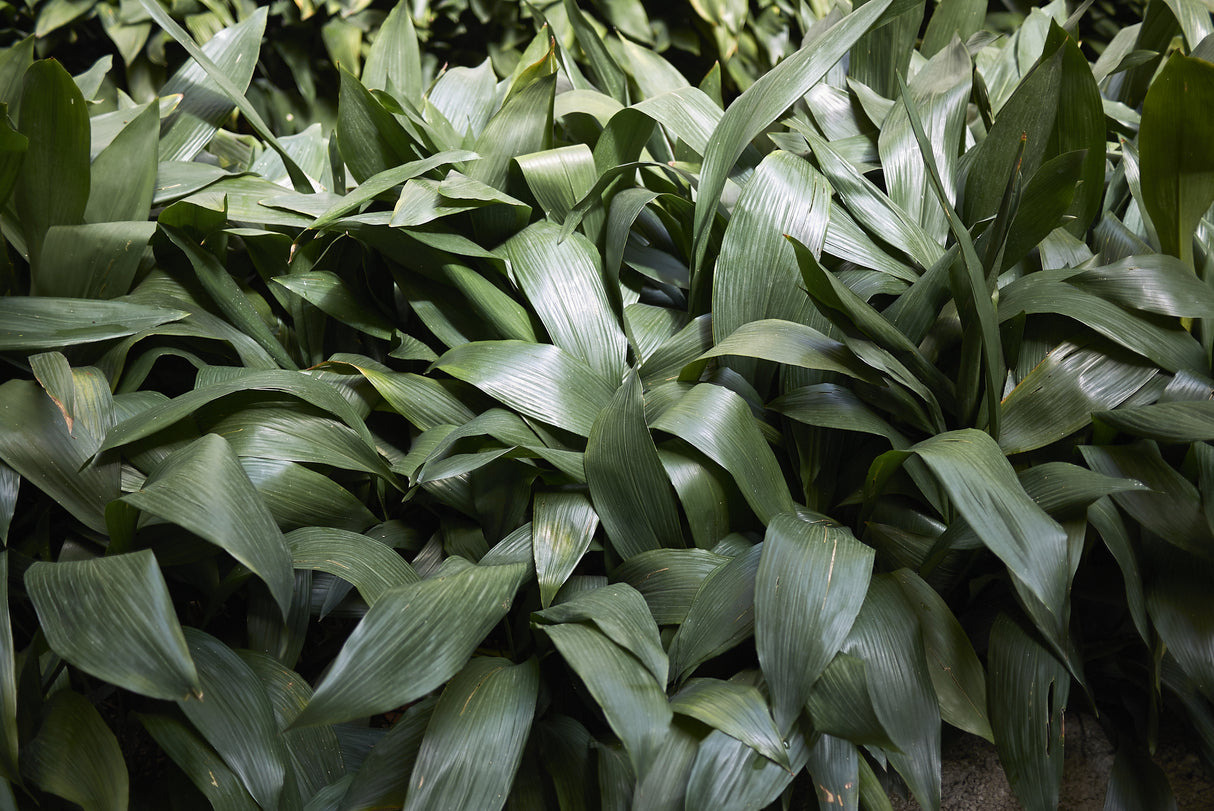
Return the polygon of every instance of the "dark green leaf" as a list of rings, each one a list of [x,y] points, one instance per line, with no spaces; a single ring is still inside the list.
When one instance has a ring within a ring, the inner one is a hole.
[[[671,700],[671,707],[674,712],[695,718],[739,740],[774,762],[791,770],[787,751],[770,714],[767,704],[757,689],[748,685],[714,679],[692,679]]]
[[[538,493],[534,496],[533,507],[532,545],[535,557],[535,565],[540,591],[541,605],[547,607],[576,567],[589,546],[599,521],[599,517],[588,499],[583,494],[569,493]]]
[[[613,573],[615,579],[629,584],[643,594],[657,625],[679,624],[683,622],[705,578],[729,559],[720,555],[698,549],[659,549],[640,553],[621,564]]]
[[[324,571],[341,578],[354,585],[369,605],[373,605],[381,596],[394,587],[418,582],[420,578],[410,565],[390,546],[361,534],[333,528],[307,527],[290,532],[284,539],[291,553],[294,568]]]
[[[159,715],[138,715],[140,722],[161,748],[215,807],[240,811],[256,811],[259,807],[245,788],[241,780],[207,742],[201,738],[184,723],[172,717]]]
[[[504,616],[528,569],[524,564],[474,565],[452,557],[437,577],[396,588],[384,593],[350,636],[318,687],[312,701],[294,724],[298,726],[354,719],[395,708],[421,697],[457,673],[491,629]]]
[[[711,572],[702,582],[669,648],[670,675],[681,680],[705,661],[733,647],[753,633],[755,608],[754,604],[755,582],[763,544],[757,544]]]
[[[429,722],[410,780],[406,811],[429,809],[475,808],[495,811],[505,806],[506,796],[522,758],[524,743],[531,730],[539,685],[539,668],[535,658],[514,666],[506,659],[484,657],[472,659],[447,685]]]
[[[22,752],[22,772],[43,790],[78,804],[86,811],[124,811],[128,805],[129,777],[118,742],[95,707],[83,696],[65,688],[55,693],[48,702],[37,735]]]
[[[145,551],[88,560],[52,563],[36,562],[25,573],[25,584],[51,648],[73,665],[105,681],[153,698],[179,700],[199,691],[199,681],[171,603],[169,592],[152,552]]]
[[[658,683],[664,685],[667,680],[667,657],[658,634],[658,629],[641,594],[627,584],[615,583],[596,590],[578,592],[571,597],[534,615],[536,619],[549,623],[590,622],[615,643],[632,653],[650,672]]]
[[[755,639],[760,664],[770,689],[777,726],[783,734],[791,729],[808,697],[809,689],[839,649],[861,607],[872,570],[874,551],[860,544],[849,531],[824,520],[812,523],[786,513],[770,520],[755,583]]]
[[[122,497],[126,503],[176,524],[222,548],[264,580],[285,618],[294,586],[290,552],[273,518],[245,473],[230,446],[218,435],[208,434],[169,456],[149,477],[140,489]]]

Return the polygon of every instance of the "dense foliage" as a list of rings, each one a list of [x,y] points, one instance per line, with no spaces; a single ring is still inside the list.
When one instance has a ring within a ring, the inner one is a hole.
[[[0,807],[286,809],[886,809],[893,790],[938,809],[942,733],[993,740],[1019,802],[1032,811],[1058,806],[1066,710],[1094,713],[1119,743],[1107,808],[1174,808],[1166,777],[1150,758],[1162,725],[1180,724],[1214,756],[1214,377],[1214,64],[1214,22],[1203,0],[1017,6],[993,14],[975,0],[873,0],[852,4],[695,0],[658,16],[636,1],[350,4],[48,0],[0,12],[21,37],[0,54],[0,359],[0,779]]]

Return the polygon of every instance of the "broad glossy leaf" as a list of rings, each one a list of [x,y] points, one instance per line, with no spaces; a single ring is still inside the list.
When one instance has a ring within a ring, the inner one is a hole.
[[[365,377],[393,410],[407,419],[419,429],[425,431],[439,425],[463,425],[476,416],[461,399],[437,381],[419,374],[396,372],[369,359],[351,355],[342,354],[333,356],[332,363],[349,365]]]
[[[901,589],[906,603],[917,617],[926,657],[928,672],[938,700],[942,719],[952,725],[991,741],[992,737],[987,711],[985,673],[964,630],[941,596],[919,576],[907,569],[896,571],[893,576]]]
[[[614,579],[628,583],[643,595],[657,625],[681,624],[706,577],[730,559],[701,549],[660,549],[648,551],[634,556],[613,570]]]
[[[132,120],[93,161],[88,204],[83,217],[91,223],[147,220],[150,211],[157,177],[160,111],[157,105],[150,105]]]
[[[1091,504],[1086,515],[1092,527],[1099,535],[1119,566],[1125,586],[1126,601],[1131,617],[1140,636],[1145,642],[1151,635],[1138,556],[1121,513],[1109,497],[1104,497]]]
[[[1170,443],[1184,443],[1214,439],[1214,403],[1204,400],[1180,400],[1125,408],[1114,411],[1103,411],[1093,414],[1096,418],[1120,431],[1148,439]]]
[[[474,650],[509,609],[512,598],[528,573],[526,564],[472,565],[453,557],[438,576],[385,592],[347,639],[333,665],[317,687],[314,698],[294,724],[300,726],[360,718],[410,703],[448,680],[461,669]]]
[[[257,311],[253,303],[213,253],[194,244],[193,240],[182,231],[162,226],[165,233],[175,246],[184,253],[191,264],[198,279],[208,294],[221,311],[234,325],[254,339],[283,367],[289,369],[297,368],[294,362]]]
[[[340,70],[339,112],[335,134],[341,155],[355,180],[361,182],[381,172],[418,158],[414,139],[380,101],[347,70]]]
[[[1191,272],[1182,262],[1164,254],[1149,254],[1133,256],[1111,264],[1074,271],[1065,277],[1069,284],[1127,308],[1166,315],[1194,318],[1214,316],[1214,292]]]
[[[744,400],[729,389],[711,384],[698,384],[655,422],[652,427],[678,436],[729,471],[756,515],[765,523],[778,514],[793,511],[794,504],[777,461]]]
[[[700,356],[697,361],[720,356],[743,356],[772,361],[802,368],[835,372],[878,385],[882,379],[844,344],[825,335],[813,327],[780,319],[750,320],[727,336],[719,337],[715,346]],[[683,379],[696,378],[704,363],[695,363],[685,370]]]
[[[301,412],[297,409],[263,406],[236,411],[209,426],[209,431],[227,437],[232,450],[239,456],[252,456],[322,464],[379,475],[390,481],[392,476],[386,462],[351,429],[331,418]]]
[[[222,397],[241,392],[254,391],[278,392],[292,395],[309,404],[327,411],[339,418],[356,433],[371,450],[375,447],[374,441],[357,409],[333,387],[305,373],[285,370],[264,370],[230,369],[217,381],[156,405],[121,423],[108,432],[100,451],[116,448],[149,436],[191,415],[204,406]]]
[[[831,188],[826,179],[803,158],[778,150],[764,158],[745,187],[726,228],[712,278],[713,334],[718,344],[745,324],[762,319],[778,319],[807,324],[813,310],[800,289],[800,275],[794,256],[784,234],[790,234],[820,254],[831,213]],[[754,364],[744,364],[739,370],[753,368]]]
[[[36,288],[38,296],[87,299],[111,299],[128,293],[148,242],[157,229],[154,222],[104,222],[95,224],[53,226],[48,232],[36,281]]]
[[[1189,265],[1193,264],[1192,240],[1197,223],[1214,200],[1214,126],[1202,112],[1214,103],[1214,64],[1175,52],[1152,83],[1144,101],[1139,143],[1142,165],[1142,186],[1146,210],[1155,226],[1163,252],[1176,256]]]
[[[126,336],[186,317],[188,313],[178,309],[131,303],[127,301],[107,301],[9,296],[0,300],[0,351],[58,349],[71,345],[101,341]]]
[[[915,100],[946,190],[952,192],[949,199],[954,205],[959,154],[971,84],[972,61],[960,41],[944,41],[931,51],[939,51],[909,82],[908,87]],[[932,190],[918,144],[904,107],[899,105],[892,108],[882,125],[878,143],[883,171],[890,200],[923,228],[924,234],[942,245],[949,232],[947,219]],[[957,6],[956,1],[938,5],[930,25],[934,25],[937,18],[949,13],[948,5]]]
[[[617,644],[629,651],[646,666],[657,682],[664,685],[667,680],[667,657],[658,634],[658,629],[642,595],[626,583],[615,583],[599,589],[578,592],[568,599],[537,613],[534,617],[549,623],[590,622]]]
[[[305,527],[333,527],[358,533],[376,523],[378,518],[352,493],[330,478],[303,465],[286,460],[243,457],[239,461],[278,524],[285,531]]]
[[[772,719],[767,703],[757,689],[749,685],[715,679],[692,679],[670,700],[673,712],[693,717],[741,741],[777,764],[791,769],[784,743]]]
[[[1157,370],[1154,366],[1123,355],[1067,341],[1056,347],[1005,397],[999,443],[1005,454],[1015,454],[1049,445],[1089,424],[1093,413],[1116,407],[1138,391],[1155,377]]]
[[[940,803],[940,713],[932,687],[917,619],[911,611],[893,575],[881,575],[874,579],[844,646],[843,651],[864,661],[874,708],[899,751],[887,751],[890,761],[906,781],[923,808],[937,808]]]
[[[539,686],[539,664],[534,658],[514,666],[509,660],[493,657],[473,658],[447,685],[430,719],[410,780],[405,810],[474,808],[496,811],[504,806],[507,794],[523,755],[523,746],[531,729]]]
[[[686,807],[724,809],[736,811],[766,807],[776,799],[803,767],[808,757],[808,748],[804,736],[798,731],[788,737],[789,757],[792,766],[791,770],[779,765],[760,754],[744,743],[720,731],[713,731],[701,743],[690,774]]]
[[[314,220],[309,227],[313,229],[323,229],[353,210],[395,187],[444,165],[474,160],[478,157],[476,153],[465,150],[454,150],[441,152],[419,160],[387,168],[360,182],[357,187],[341,197]]]
[[[644,773],[669,729],[672,715],[663,687],[638,660],[594,627],[577,622],[544,626],[545,631],[569,666],[581,677],[614,731],[623,742],[636,772]]]
[[[218,435],[208,434],[172,454],[154,471],[139,490],[121,497],[126,503],[176,524],[222,548],[260,577],[266,583],[285,616],[289,606],[294,585],[290,553],[272,516],[245,473],[230,446]]]
[[[1165,548],[1155,553],[1151,562],[1159,569],[1148,581],[1146,593],[1147,608],[1160,639],[1188,677],[1207,698],[1214,694],[1214,623],[1202,606],[1203,583],[1207,583],[1214,569],[1207,560],[1198,560],[1172,549]]]
[[[805,424],[838,430],[862,432],[885,437],[895,449],[906,448],[910,443],[904,436],[870,408],[847,387],[832,383],[824,383],[797,388],[768,403],[768,408]]]
[[[244,81],[235,80],[231,74],[235,72],[240,61],[238,56],[229,67],[215,62],[204,48],[200,48],[189,34],[179,26],[167,12],[153,0],[140,0],[141,4],[157,24],[182,47],[203,70],[210,85],[208,89],[226,96],[230,103],[237,108],[257,135],[278,153],[297,191],[307,191],[312,189],[311,182],[271,131],[257,110],[243,94],[248,81],[243,72],[239,75]],[[260,34],[264,31],[266,15],[261,8],[246,18],[245,24],[257,32],[259,45]]]
[[[286,535],[284,539],[291,553],[294,568],[324,571],[341,578],[354,585],[369,605],[373,605],[381,596],[394,587],[418,582],[420,578],[410,565],[390,546],[361,534],[333,528],[309,527],[298,529]]]
[[[832,659],[810,691],[806,708],[816,730],[855,743],[892,750],[896,748],[882,719],[878,716],[868,675],[868,667],[864,660],[846,653],[839,653]]]
[[[18,763],[19,745],[17,721],[17,670],[8,595],[8,551],[0,552],[0,775],[10,781],[20,781]]]
[[[536,493],[533,500],[532,543],[542,606],[547,607],[576,567],[589,546],[600,519],[590,502],[584,495],[576,493]]]
[[[683,679],[703,662],[726,651],[753,634],[755,609],[754,601],[755,585],[763,544],[757,544],[711,572],[702,582],[669,648],[670,674],[673,678]]]
[[[256,811],[259,807],[245,788],[241,780],[207,742],[200,737],[184,723],[170,716],[138,714],[138,719],[160,747],[214,806],[237,811]]]
[[[193,628],[186,628],[185,633],[191,656],[197,667],[201,688],[201,697],[178,701],[178,705],[194,726],[210,744],[263,809],[277,808],[283,790],[289,756],[279,731],[271,702],[259,678],[237,654],[214,637]]]
[[[516,411],[587,437],[599,412],[611,396],[615,388],[585,363],[555,346],[547,344],[531,344],[518,341],[486,341],[466,344],[453,348],[438,359],[434,365],[455,377],[471,383]]]
[[[22,753],[22,771],[27,778],[44,790],[77,804],[87,811],[122,811],[128,807],[129,778],[118,741],[94,706],[86,698],[68,689],[60,689],[47,702],[39,732]]]
[[[543,220],[529,227],[506,242],[499,251],[509,260],[521,287],[555,344],[573,357],[580,359],[608,381],[620,381],[625,370],[626,338],[611,308],[599,269],[601,261],[593,244],[580,234],[573,234],[563,242],[558,240],[559,228]]]
[[[615,549],[624,560],[641,552],[666,546],[683,546],[683,540],[674,493],[646,424],[640,380],[635,373],[628,373],[621,387],[601,411],[591,428],[585,456],[586,473],[594,506]]]
[[[1063,739],[1062,716],[1069,695],[1070,677],[1065,667],[1015,621],[1001,613],[992,628],[988,661],[988,701],[991,723],[1000,760],[1015,795],[1027,811],[1046,811],[1057,807],[1063,767]]]
[[[181,103],[163,125],[159,149],[161,161],[191,161],[204,148],[233,109],[233,103],[223,94],[222,90],[197,61],[190,60],[169,79],[161,90],[161,95],[181,94]],[[207,41],[202,47],[203,53],[220,68],[237,88],[247,88],[255,68],[266,23],[266,14],[253,14],[239,24],[225,28]]]
[[[179,700],[200,690],[198,677],[170,599],[168,589],[151,550],[88,560],[51,563],[37,561],[25,573],[25,585],[51,649],[75,666],[110,683],[153,698]]]
[[[353,779],[339,807],[340,811],[352,811],[380,806],[398,807],[404,804],[408,784],[427,725],[437,703],[437,697],[426,697],[410,706],[374,746],[353,775]]]
[[[237,655],[259,678],[269,699],[293,768],[287,770],[293,774],[301,798],[312,797],[346,773],[339,741],[332,727],[287,728],[306,705],[312,694],[312,688],[303,677],[270,655],[248,650],[240,650]]]
[[[860,757],[856,747],[852,742],[829,735],[821,735],[810,750],[806,770],[812,775],[820,807],[823,803],[829,808],[837,805],[841,811],[857,811],[861,798],[860,771]]]
[[[955,36],[964,41],[981,29],[987,10],[987,5],[981,0],[941,0],[932,13],[926,29],[920,50],[926,56],[930,56],[946,46]]]
[[[1146,485],[1132,479],[1115,478],[1064,462],[1046,462],[1017,472],[1018,477],[1027,494],[1050,515],[1062,518],[1072,518],[1085,512],[1090,505],[1105,496],[1122,492],[1147,490]]]
[[[915,445],[909,452],[919,455],[936,476],[958,511],[988,548],[1005,563],[1022,595],[1037,600],[1051,616],[1052,627],[1043,630],[1059,640],[1065,636],[1070,575],[1067,561],[1066,536],[1062,528],[1028,497],[996,442],[987,434],[973,428],[943,433]],[[891,451],[887,458],[893,459],[902,452]]]
[[[1004,323],[1020,314],[1063,315],[1076,321],[1173,372],[1184,369],[1203,368],[1204,362],[1200,344],[1177,324],[1171,328],[1155,319],[1140,317],[1107,300],[1068,283],[1037,274],[1031,274],[1000,289],[999,320]]]
[[[769,522],[755,583],[755,638],[759,661],[770,689],[777,726],[783,734],[792,728],[808,696],[810,687],[837,652],[859,612],[872,571],[874,551],[860,544],[849,531],[824,520],[811,523],[790,514],[781,514]]]
[[[410,6],[404,2],[398,2],[379,28],[368,54],[361,75],[362,82],[369,89],[394,90],[411,103],[422,95],[422,70],[417,37],[413,24]]]
[[[1197,488],[1163,459],[1157,446],[1147,440],[1127,445],[1081,446],[1080,451],[1089,467],[1108,476],[1133,479],[1147,486],[1150,490],[1121,492],[1111,495],[1114,501],[1145,528],[1169,542],[1198,555],[1210,557],[1209,527],[1202,510],[1200,497]]]
[[[503,106],[487,123],[472,148],[483,158],[470,166],[466,172],[469,177],[501,190],[505,190],[510,163],[515,156],[538,152],[551,146],[553,97],[555,91],[556,75],[552,74],[538,79],[512,95]]]
[[[48,230],[55,225],[76,225],[82,222],[89,195],[89,120],[85,100],[69,74],[57,60],[36,61],[25,73],[19,125],[21,133],[30,140],[20,169],[15,190],[15,202],[33,272],[37,276],[41,263],[43,243]]]
[[[827,72],[885,12],[895,6],[894,0],[871,0],[838,23],[812,43],[800,49],[758,80],[731,105],[713,133],[706,150],[694,220],[693,262],[697,270],[701,267],[708,244],[709,232],[728,174],[748,143],[780,116],[824,76]]]
[[[109,461],[88,461],[97,448],[93,438],[84,434],[74,438],[64,419],[64,414],[47,393],[32,381],[12,380],[0,386],[0,458],[27,481],[45,492],[85,525],[99,532],[105,532],[104,506],[119,496],[119,469]],[[3,299],[2,301],[29,301],[34,299]]]
[[[576,144],[515,157],[515,161],[535,198],[550,220],[558,224],[563,223],[572,208],[591,191],[598,177],[593,154],[586,144]],[[596,234],[602,224],[602,213],[591,213],[584,221],[588,234]]]

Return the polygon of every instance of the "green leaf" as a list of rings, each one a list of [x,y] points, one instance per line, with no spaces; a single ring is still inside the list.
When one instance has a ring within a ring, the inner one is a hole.
[[[897,748],[877,711],[865,661],[848,653],[839,653],[832,659],[810,691],[806,708],[816,730],[854,743],[893,750]]]
[[[183,231],[161,225],[162,229],[172,243],[185,254],[191,264],[198,279],[210,297],[232,324],[251,337],[281,366],[288,369],[298,368],[294,362],[257,311],[253,303],[214,254],[197,245]]]
[[[798,732],[789,737],[789,753],[792,769],[787,769],[763,756],[744,743],[720,731],[713,731],[701,742],[692,767],[688,783],[686,807],[724,809],[736,811],[766,807],[776,800],[803,767],[808,756],[807,746],[803,735]]]
[[[464,425],[476,416],[462,400],[440,382],[431,378],[411,373],[394,372],[387,367],[360,356],[341,354],[332,356],[332,365],[347,364],[366,378],[380,395],[389,407],[405,418],[420,430],[426,431],[439,425]]]
[[[437,703],[437,697],[426,697],[410,706],[374,746],[353,775],[353,779],[339,807],[340,811],[352,811],[369,808],[402,806],[405,800],[407,788],[426,728]]]
[[[518,665],[497,657],[473,658],[447,685],[429,722],[410,780],[405,810],[473,808],[495,811],[505,806],[506,796],[522,758],[524,745],[534,717],[539,686],[539,667],[534,658]]]
[[[743,684],[706,678],[690,680],[671,700],[671,711],[695,718],[745,743],[760,754],[791,771],[788,753],[771,717],[766,701],[756,688]]]
[[[756,577],[763,547],[760,543],[712,570],[700,585],[669,648],[670,675],[681,680],[702,663],[728,650],[753,634],[755,609],[754,598]]]
[[[538,152],[551,146],[553,111],[556,76],[553,74],[539,78],[508,98],[501,109],[489,120],[473,146],[474,151],[482,156],[482,160],[471,165],[466,174],[473,179],[504,191],[511,160],[516,156]]]
[[[839,649],[861,607],[872,570],[874,551],[857,542],[848,530],[823,521],[811,523],[789,514],[777,515],[768,525],[755,584],[755,640],[760,664],[770,689],[777,726],[783,733],[791,729],[808,697],[809,689]]]
[[[160,118],[158,106],[150,105],[134,118],[93,161],[88,202],[84,215],[85,220],[92,223],[147,220],[150,210],[157,176]]]
[[[657,627],[642,595],[627,584],[616,583],[595,590],[578,592],[568,599],[535,614],[534,618],[550,623],[591,622],[614,642],[632,653],[650,672],[659,684],[666,684],[668,664]]]
[[[846,345],[825,335],[813,327],[780,319],[750,320],[725,337],[719,338],[715,347],[700,355],[696,363],[688,366],[682,375],[684,379],[695,379],[705,364],[697,362],[708,358],[726,356],[743,356],[772,361],[802,368],[836,372],[871,383],[880,384],[882,379]]]
[[[199,691],[198,675],[188,653],[182,631],[173,610],[168,589],[152,551],[144,550],[134,553],[87,560],[54,563],[36,562],[25,573],[25,584],[51,648],[70,663],[107,682],[153,698],[179,700]]]
[[[383,594],[348,638],[317,689],[310,704],[295,722],[295,726],[350,720],[410,703],[442,684],[461,669],[490,630],[503,618],[526,574],[526,564],[474,565],[453,557],[437,576],[414,584],[397,587]]]
[[[1157,369],[1132,357],[1067,341],[1052,349],[1046,356],[1005,398],[1002,405],[1004,416],[998,444],[1009,455],[1047,446],[1088,425],[1093,413],[1116,407],[1136,393],[1155,377]]]
[[[87,811],[124,811],[128,805],[129,783],[128,772],[117,740],[93,705],[84,697],[68,689],[60,689],[47,702],[37,735],[28,745],[22,755],[22,772],[43,790],[77,804]]]
[[[709,384],[698,384],[653,423],[653,428],[679,436],[730,472],[746,500],[760,520],[766,523],[778,514],[793,511],[794,504],[777,461],[748,406],[737,394],[723,387]]]
[[[803,47],[760,78],[729,107],[713,134],[706,149],[694,219],[693,263],[697,270],[701,267],[708,245],[709,227],[714,216],[729,173],[748,143],[779,117],[823,77],[827,72],[884,13],[894,7],[894,0],[872,0],[846,17],[817,39]]]
[[[1158,448],[1152,442],[1140,441],[1133,444],[1110,446],[1081,446],[1080,450],[1087,465],[1097,472],[1110,476],[1137,480],[1150,489],[1112,494],[1113,500],[1141,525],[1170,543],[1200,556],[1210,557],[1208,524],[1203,513],[1198,489],[1162,457]]]
[[[253,66],[249,65],[245,74],[243,65],[238,79],[232,76],[244,57],[255,63],[266,21],[266,12],[259,8],[244,21],[245,31],[232,35],[232,40],[224,45],[241,43],[247,35],[251,41],[256,34],[255,46],[250,53],[237,53],[230,66],[213,60],[207,50],[198,46],[190,35],[177,24],[157,0],[139,0],[142,6],[159,26],[180,45],[205,72],[209,92],[225,95],[229,102],[239,110],[255,133],[278,153],[297,191],[311,191],[312,184],[285,148],[273,134],[257,110],[244,95]],[[166,159],[185,159],[185,155],[171,153],[166,150]],[[198,79],[188,78],[182,72],[183,84],[198,84]],[[219,55],[228,56],[229,50],[219,50]],[[227,106],[223,117],[232,108]],[[187,124],[187,129],[193,129],[192,124]],[[172,92],[181,92],[174,88]]]
[[[222,548],[260,577],[266,584],[286,617],[294,587],[291,556],[281,533],[229,445],[218,435],[208,434],[173,453],[158,466],[139,490],[121,497],[126,503],[178,525]]]
[[[1194,262],[1192,240],[1198,222],[1214,200],[1214,124],[1201,112],[1214,102],[1214,64],[1175,52],[1152,83],[1144,101],[1139,140],[1145,208],[1159,236],[1162,251],[1177,257],[1191,267]]]
[[[588,436],[598,414],[615,389],[588,365],[557,347],[549,344],[531,344],[518,341],[484,341],[465,344],[451,349],[437,360],[434,366],[481,389],[504,404],[522,413],[583,436]]]
[[[440,167],[453,163],[477,160],[476,153],[465,150],[441,151],[422,160],[414,161],[382,170],[360,182],[358,187],[341,197],[316,218],[310,225],[311,229],[323,229],[355,209],[397,186]]]
[[[1131,479],[1115,478],[1064,462],[1046,462],[1018,472],[1018,477],[1027,494],[1043,509],[1052,516],[1069,519],[1081,516],[1091,504],[1105,496],[1121,492],[1147,490],[1146,485]]]
[[[331,527],[355,532],[359,532],[376,523],[378,518],[357,498],[348,490],[325,475],[300,464],[285,460],[241,457],[241,464],[279,526],[285,531],[303,527]]]
[[[17,669],[8,594],[8,578],[9,572],[8,551],[0,552],[0,775],[10,781],[20,781],[20,774],[18,766],[19,743],[17,721]]]
[[[812,775],[820,807],[824,802],[828,807],[836,804],[844,811],[856,811],[861,800],[860,763],[864,758],[859,757],[856,746],[851,741],[824,734],[817,739],[810,751],[806,770]]]
[[[701,549],[659,549],[645,552],[634,556],[617,567],[613,573],[614,579],[628,583],[643,595],[658,626],[683,623],[695,597],[706,577],[730,559]]]
[[[137,714],[138,719],[159,746],[189,778],[198,789],[215,807],[240,811],[256,811],[259,807],[245,788],[241,780],[208,744],[184,723],[170,716]]]
[[[614,731],[623,742],[636,773],[645,773],[670,725],[672,714],[662,686],[642,663],[600,631],[591,626],[575,622],[543,626],[559,653],[583,681]]]
[[[398,2],[381,25],[368,53],[360,78],[368,89],[393,89],[405,99],[412,100],[420,98],[422,94],[422,71],[417,36],[414,28],[409,5],[404,2]]]
[[[712,278],[713,335],[717,344],[749,322],[776,318],[797,323],[811,323],[811,303],[801,294],[801,279],[793,253],[784,235],[790,234],[817,253],[821,252],[831,214],[831,187],[825,178],[805,159],[777,150],[762,160],[740,196],[724,235]],[[738,366],[743,373],[754,364]]]
[[[1062,716],[1069,694],[1070,678],[1065,667],[1014,620],[1001,613],[992,627],[988,663],[988,702],[991,723],[1000,760],[1016,797],[1027,811],[1044,811],[1057,808],[1063,767],[1063,737]]]
[[[354,585],[369,605],[373,604],[391,588],[418,582],[420,578],[411,566],[390,546],[361,534],[333,528],[305,527],[287,534],[284,539],[291,553],[294,568],[324,571],[341,578]]]
[[[899,751],[887,751],[890,762],[904,778],[922,807],[938,808],[940,804],[940,712],[932,687],[917,619],[893,575],[880,575],[874,579],[842,649],[865,662],[874,710]]]
[[[131,303],[127,301],[107,301],[9,296],[0,299],[0,351],[58,349],[65,346],[102,341],[125,336],[184,318],[189,314],[177,309]]]
[[[82,432],[75,437],[66,422],[64,413],[44,391],[31,381],[12,380],[0,386],[0,458],[27,481],[45,492],[86,526],[98,532],[106,532],[105,506],[120,495],[119,468],[109,460],[90,460],[96,449],[94,438]],[[0,305],[8,301],[33,301],[33,299],[0,299]]]
[[[1188,677],[1207,698],[1214,695],[1214,660],[1210,657],[1214,646],[1214,624],[1202,606],[1202,586],[1214,571],[1208,560],[1199,560],[1170,548],[1164,548],[1155,553],[1151,562],[1158,570],[1148,581],[1146,592],[1147,608],[1160,639]]]
[[[48,230],[54,225],[76,225],[82,223],[89,195],[89,122],[86,102],[68,72],[56,60],[40,60],[32,65],[25,74],[19,126],[21,133],[29,139],[29,146],[19,172],[15,194],[15,203],[34,275],[39,271],[44,240]]]
[[[6,204],[18,180],[21,166],[28,148],[29,138],[12,128],[6,108],[0,105],[0,205]]]
[[[928,672],[938,700],[942,719],[961,729],[991,741],[993,736],[987,715],[986,680],[984,671],[964,630],[941,596],[919,576],[906,568],[892,574],[903,593],[905,602],[917,617],[926,657]]]
[[[194,628],[187,628],[184,633],[201,682],[201,697],[178,701],[179,707],[263,809],[278,808],[287,772],[288,753],[281,737],[270,700],[258,677],[236,653],[215,638]]]
[[[1104,804],[1105,811],[1177,811],[1178,806],[1166,773],[1157,765],[1147,753],[1130,744],[1123,743],[1119,746],[1112,766]]]
[[[616,551],[625,560],[641,552],[666,546],[683,546],[678,512],[670,482],[664,470],[652,437],[646,425],[640,380],[634,372],[627,375],[622,386],[600,412],[591,429],[585,456],[586,474],[595,508]]]
[[[34,280],[36,295],[86,299],[111,299],[128,293],[148,243],[157,228],[154,222],[106,222],[94,224],[55,226],[48,230],[38,274]],[[85,304],[77,301],[76,306]]]
[[[562,242],[558,240],[559,227],[542,220],[507,240],[500,250],[503,257],[508,259],[522,289],[557,347],[582,361],[608,381],[620,381],[626,368],[625,359],[627,340],[611,308],[599,269],[601,260],[596,249],[585,237],[575,233]]]
[[[931,14],[920,50],[926,56],[931,56],[946,46],[956,37],[964,41],[981,29],[986,16],[987,4],[981,0],[942,0]]]
[[[917,454],[935,474],[957,510],[987,547],[1005,563],[1021,596],[1038,601],[1050,616],[1051,627],[1041,629],[1055,641],[1065,639],[1068,613],[1067,595],[1070,577],[1065,534],[1061,527],[1027,496],[996,442],[988,435],[973,428],[943,433],[915,445],[907,453]],[[903,452],[892,451],[884,456],[891,459],[903,458]],[[881,466],[880,456],[874,466]]]
[[[575,493],[536,493],[533,502],[532,544],[537,578],[540,588],[541,605],[547,607],[576,567],[588,548],[600,519],[586,496]]]
[[[1214,439],[1214,403],[1203,400],[1160,402],[1149,405],[1125,408],[1114,411],[1102,411],[1094,414],[1100,421],[1120,431],[1160,442],[1184,443]]]

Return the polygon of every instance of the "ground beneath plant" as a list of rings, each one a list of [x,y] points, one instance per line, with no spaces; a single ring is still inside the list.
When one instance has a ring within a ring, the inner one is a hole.
[[[967,735],[946,742],[942,750],[942,811],[1018,811],[1021,807],[1014,798],[993,745],[975,736]],[[1068,715],[1066,731],[1066,756],[1059,808],[1065,811],[1101,811],[1115,750],[1098,721],[1081,715],[1074,721]],[[1167,775],[1181,811],[1214,811],[1214,775],[1201,760],[1191,740],[1164,737],[1154,759]],[[893,797],[894,811],[920,811],[920,806],[912,800]]]

